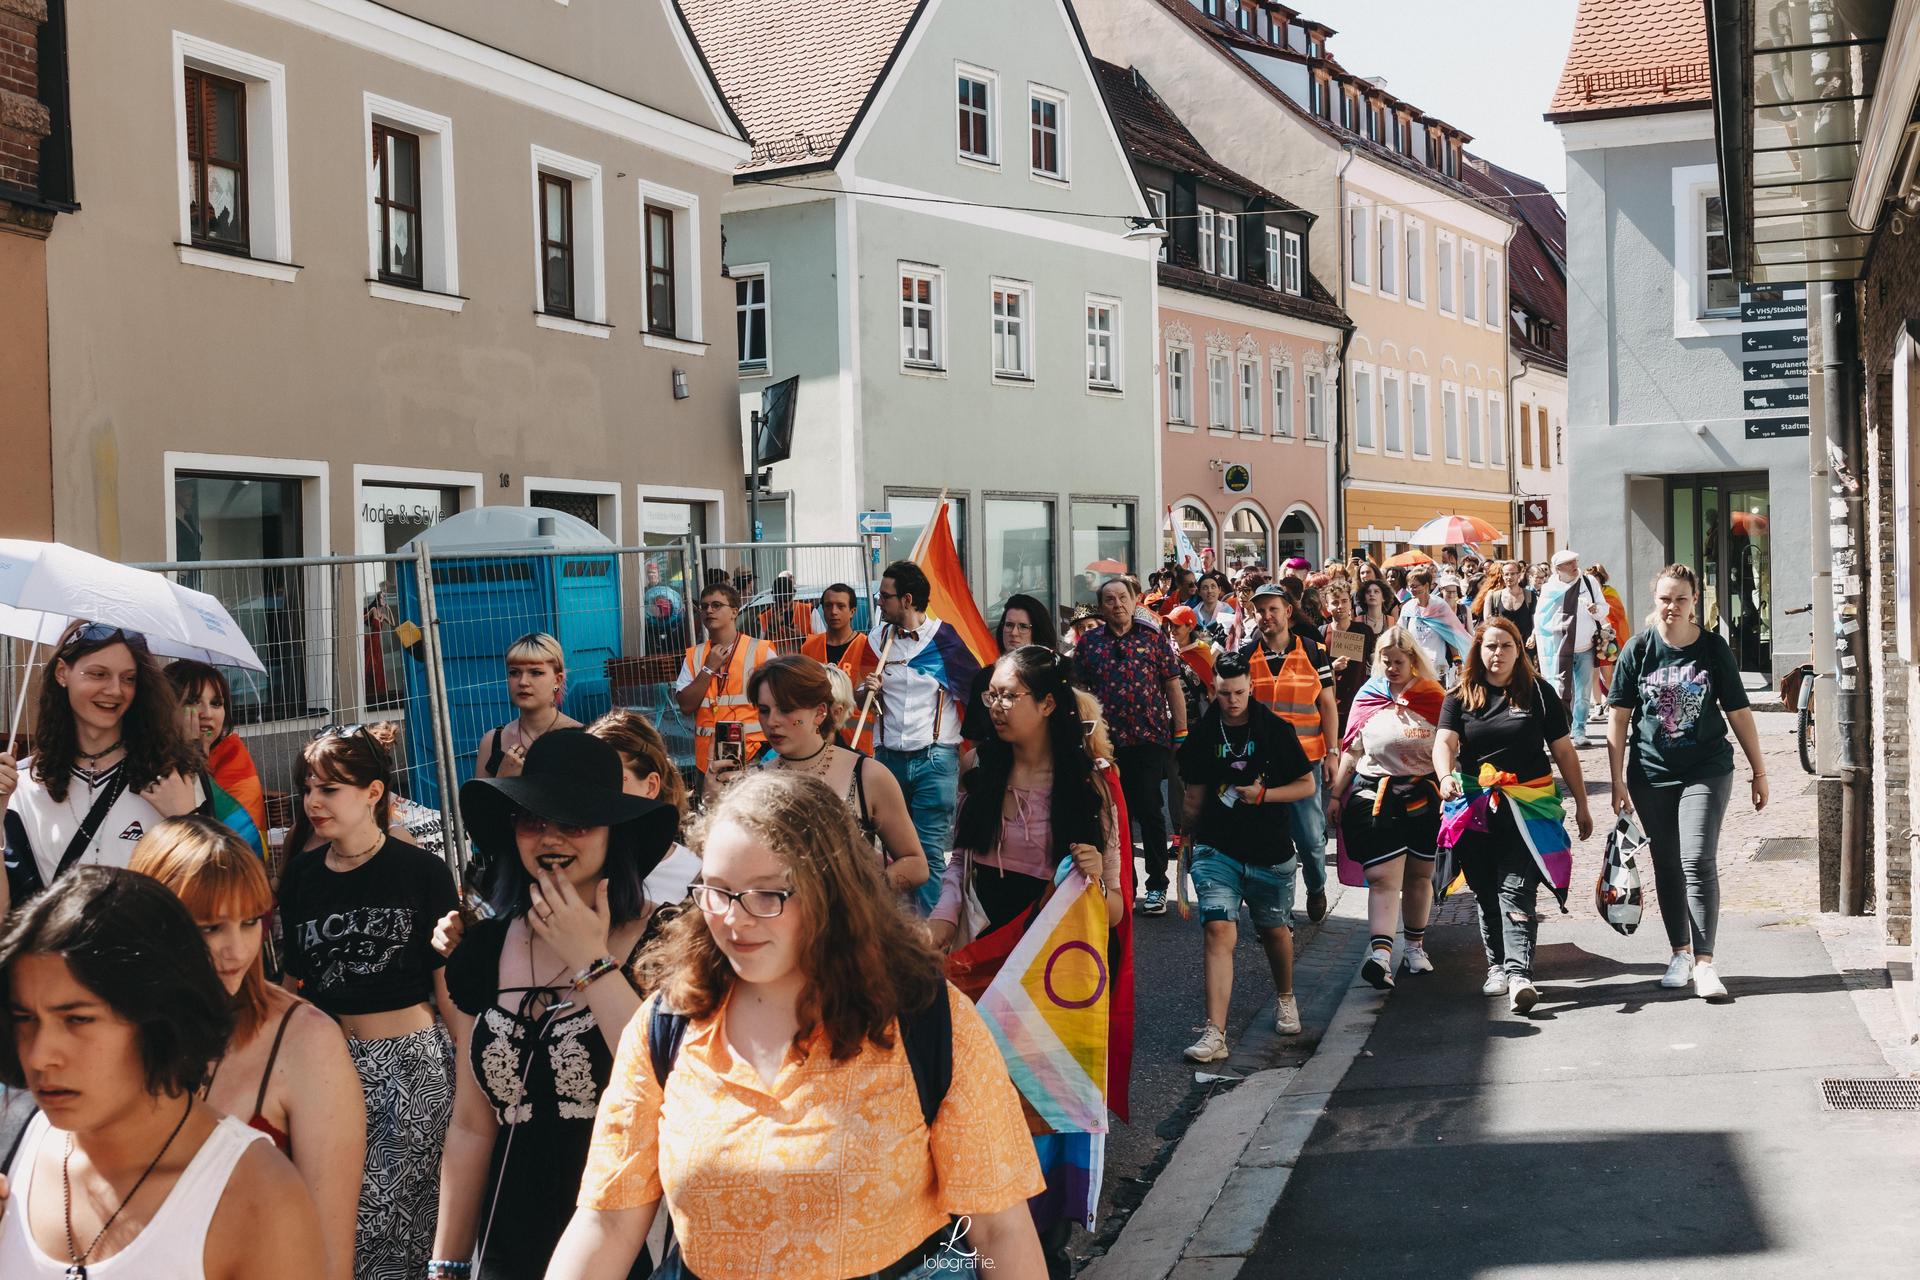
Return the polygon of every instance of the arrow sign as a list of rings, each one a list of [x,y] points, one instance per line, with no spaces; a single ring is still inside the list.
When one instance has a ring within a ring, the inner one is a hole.
[[[1750,412],[1789,409],[1806,409],[1810,402],[1808,385],[1803,384],[1797,387],[1748,389],[1743,396],[1744,409]]]
[[[858,526],[860,535],[866,537],[875,537],[889,535],[893,532],[893,514],[889,511],[863,511],[858,514]]]
[[[1805,417],[1748,420],[1745,424],[1745,437],[1751,440],[1803,437],[1810,435],[1810,419]]]
[[[1782,301],[1778,302],[1742,302],[1740,319],[1745,323],[1803,321],[1808,315],[1805,301]]]
[[[1742,353],[1806,350],[1808,343],[1806,331],[1802,328],[1743,333],[1741,340]]]
[[[1808,376],[1808,363],[1804,357],[1784,359],[1753,359],[1746,362],[1743,368],[1743,379],[1748,382],[1782,380],[1805,380]]]

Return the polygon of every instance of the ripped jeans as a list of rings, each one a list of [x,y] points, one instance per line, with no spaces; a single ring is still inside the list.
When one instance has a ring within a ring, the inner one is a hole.
[[[1531,976],[1537,933],[1536,900],[1542,879],[1540,871],[1509,817],[1494,819],[1491,831],[1465,833],[1454,852],[1478,907],[1478,920],[1488,966],[1503,968],[1508,974]],[[1513,812],[1511,805],[1504,807],[1509,816]]]

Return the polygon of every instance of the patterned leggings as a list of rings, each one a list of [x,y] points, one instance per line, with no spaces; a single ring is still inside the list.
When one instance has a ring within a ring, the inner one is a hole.
[[[439,1025],[400,1037],[372,1040],[350,1039],[348,1047],[362,1084],[366,1107],[366,1157],[355,1235],[355,1280],[418,1280],[431,1256],[437,1216],[439,1166],[454,1099],[453,1046],[445,1027]]]

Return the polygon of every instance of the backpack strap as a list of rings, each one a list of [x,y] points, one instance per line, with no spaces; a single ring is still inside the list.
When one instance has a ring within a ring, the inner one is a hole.
[[[647,1009],[649,1050],[656,1083],[664,1090],[684,1040],[688,1023],[686,1015],[672,1012],[667,1009],[661,996],[655,994]]]

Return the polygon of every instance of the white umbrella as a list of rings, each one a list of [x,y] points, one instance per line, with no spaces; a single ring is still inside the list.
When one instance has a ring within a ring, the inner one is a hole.
[[[62,544],[0,538],[0,633],[29,640],[34,646],[30,667],[41,644],[55,644],[71,621],[87,620],[143,634],[153,652],[264,672],[264,667],[241,629],[218,599],[147,570],[136,569]],[[27,683],[24,679],[7,740],[17,731]]]

